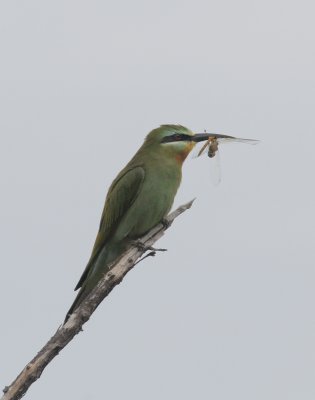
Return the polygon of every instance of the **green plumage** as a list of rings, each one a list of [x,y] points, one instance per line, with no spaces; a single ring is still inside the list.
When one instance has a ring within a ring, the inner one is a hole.
[[[193,136],[192,132],[186,128],[178,125],[163,125],[149,133],[140,149],[126,166],[118,175],[111,185],[107,195],[98,233],[90,259],[75,289],[81,289],[66,316],[66,320],[96,285],[111,263],[122,254],[130,240],[135,240],[141,236],[157,224],[167,215],[171,208],[177,191],[181,181],[181,171],[182,163],[193,146],[190,142],[161,143],[164,137],[178,133]]]

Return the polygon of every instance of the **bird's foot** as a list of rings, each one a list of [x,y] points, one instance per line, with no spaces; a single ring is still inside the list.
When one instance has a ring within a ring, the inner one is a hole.
[[[147,246],[140,240],[132,240],[131,243],[132,246],[136,247],[139,251],[146,252],[147,250]]]
[[[166,230],[167,229],[171,226],[172,222],[170,222],[167,218],[163,218],[161,221],[161,225],[162,224],[164,229]]]
[[[137,261],[134,265],[136,265],[140,262],[149,257],[153,257],[155,256],[157,251],[163,251],[161,252],[167,251],[167,249],[161,248],[155,248],[151,246],[144,246],[142,242],[142,244],[144,248],[143,252],[148,251],[150,252],[148,253],[141,258],[141,259]]]
[[[143,252],[150,251],[155,253],[155,252],[159,251],[163,252],[168,250],[167,249],[161,248],[155,248],[151,246],[147,246],[140,240],[135,240],[130,243],[138,249],[138,250]]]
[[[168,250],[164,248],[155,248],[151,246],[147,246],[149,247],[146,247],[147,252],[149,250],[153,252],[164,252]]]

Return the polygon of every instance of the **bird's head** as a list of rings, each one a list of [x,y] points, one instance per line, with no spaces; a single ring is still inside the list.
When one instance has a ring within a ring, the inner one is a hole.
[[[197,142],[201,141],[208,140],[211,134],[194,134],[192,131],[185,127],[180,125],[161,125],[160,127],[151,131],[147,136],[145,140],[145,145],[152,147],[157,148],[167,155],[167,156],[176,158],[181,164],[193,148]]]

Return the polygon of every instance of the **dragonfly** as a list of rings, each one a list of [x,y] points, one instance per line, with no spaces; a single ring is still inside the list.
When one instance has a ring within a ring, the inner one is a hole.
[[[239,138],[227,135],[213,133],[209,134],[205,132],[203,133],[209,136],[207,141],[203,145],[194,157],[199,157],[204,154],[208,154],[208,157],[214,161],[211,170],[212,175],[211,176],[212,180],[215,185],[219,184],[221,180],[221,171],[219,155],[219,146],[223,143],[232,143],[236,142],[249,144],[251,145],[255,145],[259,143],[259,140],[253,139],[249,139]]]

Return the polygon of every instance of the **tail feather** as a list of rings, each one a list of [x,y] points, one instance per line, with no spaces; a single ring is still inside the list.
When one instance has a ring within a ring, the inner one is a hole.
[[[85,292],[84,287],[82,287],[80,291],[78,293],[73,303],[67,313],[65,318],[64,323],[66,323],[70,317],[71,315],[75,310],[82,302],[87,296],[89,292]]]
[[[68,311],[65,318],[64,323],[66,323],[70,316],[76,309],[85,299],[88,295],[98,283],[102,276],[106,273],[110,266],[123,252],[125,248],[127,242],[121,241],[123,242],[109,244],[100,251],[98,255],[89,262],[75,289],[76,291],[80,286],[80,289],[72,305]]]

